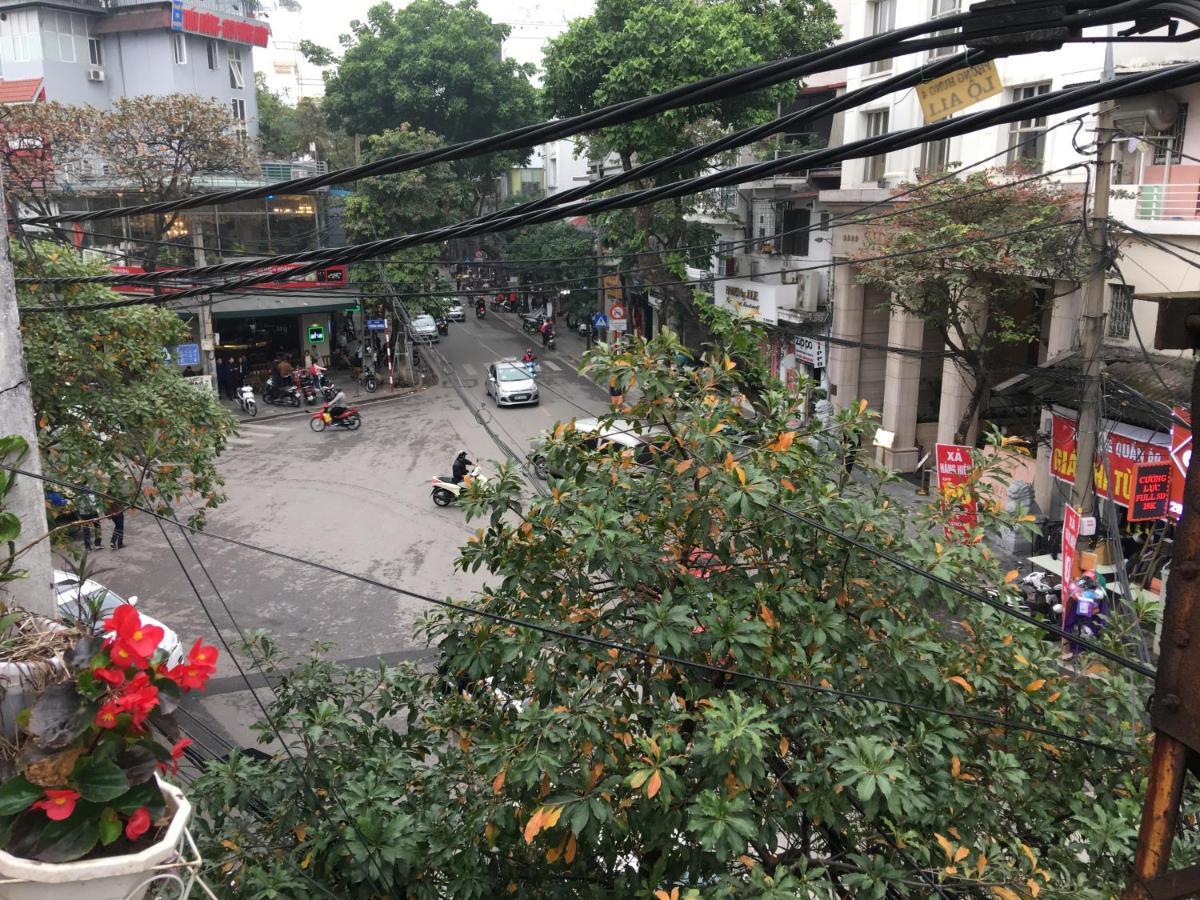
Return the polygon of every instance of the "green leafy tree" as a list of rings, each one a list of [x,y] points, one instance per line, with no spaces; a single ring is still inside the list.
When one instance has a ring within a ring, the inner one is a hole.
[[[347,134],[331,127],[319,102],[312,98],[302,98],[293,106],[269,88],[262,72],[256,74],[256,91],[259,122],[258,137],[263,157],[269,159],[288,159],[294,154],[305,154],[311,152],[310,145],[315,145],[316,158],[326,161],[334,168],[346,167],[354,163],[353,141]]]
[[[523,273],[528,283],[549,283],[541,290],[548,295],[558,295],[563,298],[565,307],[573,316],[582,317],[597,309],[597,273],[595,240],[592,234],[564,222],[550,222],[506,233],[506,245],[503,255],[504,261]]]
[[[469,140],[528,124],[536,119],[535,91],[529,79],[533,69],[501,56],[501,46],[511,29],[492,21],[473,0],[416,0],[396,9],[384,1],[370,8],[365,22],[353,21],[336,70],[326,74],[325,108],[333,124],[353,134],[376,134],[405,124],[441,135],[448,143]],[[524,160],[528,154],[508,152],[457,164],[456,171],[470,179],[478,200],[492,193],[495,176]],[[308,44],[309,58],[329,61],[329,55]]]
[[[280,659],[274,714],[319,799],[314,801],[290,761],[232,758],[196,784],[206,844],[253,896],[286,895],[309,876],[338,896],[485,897],[928,897],[939,888],[952,895],[1107,897],[1124,880],[1134,841],[1148,745],[1141,703],[1150,685],[1091,661],[1086,679],[1063,670],[1057,645],[1018,621],[888,564],[788,515],[793,510],[832,530],[886,548],[924,571],[1012,596],[1016,592],[976,537],[1003,524],[1030,527],[1004,512],[982,453],[972,488],[981,520],[970,541],[946,537],[947,504],[914,510],[891,503],[883,475],[864,481],[847,479],[842,455],[874,423],[856,407],[827,425],[798,429],[804,394],[771,387],[757,416],[744,412],[744,370],[722,351],[695,365],[680,366],[681,345],[666,337],[593,351],[586,369],[600,381],[638,390],[621,420],[650,438],[636,454],[560,423],[542,448],[554,473],[547,496],[535,495],[513,467],[469,488],[463,511],[481,525],[461,552],[460,567],[491,573],[472,605],[502,620],[442,609],[424,624],[440,655],[438,673],[391,669],[348,671],[317,659],[297,668]],[[1057,738],[949,717],[939,710],[1007,717],[1121,746],[1129,758]],[[641,656],[516,626],[513,619],[645,649]],[[731,670],[811,685],[811,691],[731,675]],[[1180,861],[1198,859],[1196,836],[1181,835]],[[851,698],[826,691],[861,691],[896,703]]]
[[[918,191],[909,211],[901,204],[897,215],[884,225],[869,227],[859,263],[860,281],[888,290],[888,307],[919,318],[937,333],[973,392],[956,428],[955,442],[965,442],[988,389],[1011,374],[1012,365],[1004,361],[1006,355],[1034,344],[1042,333],[1045,313],[1055,296],[1050,287],[1062,281],[1073,291],[1086,266],[1086,250],[1079,227],[1068,227],[1079,218],[1078,196],[1069,189],[1047,179],[1017,184],[1007,171],[979,171],[958,179],[936,182],[939,173],[924,174],[917,182],[899,186],[898,192]],[[1001,241],[973,239],[1015,231]],[[941,245],[955,245],[941,251],[912,253]],[[903,254],[889,259],[871,259],[892,254]],[[1046,228],[1055,223],[1065,223],[1067,227]],[[1029,361],[1023,358],[1017,364],[1023,368]]]
[[[152,305],[97,311],[72,311],[72,307],[104,302],[119,297],[102,285],[71,285],[51,293],[36,283],[18,286],[19,307],[61,302],[62,312],[22,315],[21,332],[33,394],[43,470],[48,476],[115,496],[122,505],[151,504],[156,510],[189,512],[192,522],[203,524],[205,512],[224,500],[223,483],[215,462],[236,424],[211,392],[196,388],[179,376],[175,364],[164,359],[164,350],[189,340],[188,328],[175,312]],[[102,263],[81,260],[76,253],[57,244],[33,243],[34,258],[21,244],[11,248],[18,277],[76,277],[102,275],[107,271]]]
[[[547,43],[542,105],[548,114],[563,117],[664,90],[724,71],[814,50],[829,44],[838,34],[834,13],[824,0],[664,0],[652,4],[625,0],[598,0],[592,16],[574,21],[566,32]],[[686,107],[586,135],[585,145],[590,159],[602,159],[614,153],[627,171],[636,163],[671,154],[722,133],[767,121],[795,95],[798,85],[791,83],[721,101]],[[712,241],[712,231],[689,226],[687,218],[702,200],[679,200],[638,208],[630,215],[610,217],[601,224],[605,239],[612,245],[643,252],[639,260],[646,281],[662,285],[667,302],[665,312],[690,339],[695,331],[707,338],[692,293],[682,284],[683,262],[673,255],[676,248],[700,240]],[[697,174],[703,165],[657,175],[654,185]]]

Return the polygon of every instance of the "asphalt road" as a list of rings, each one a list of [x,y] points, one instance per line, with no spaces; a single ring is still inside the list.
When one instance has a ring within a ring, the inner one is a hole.
[[[210,515],[205,535],[193,536],[191,541],[216,585],[211,585],[177,531],[167,530],[223,636],[236,642],[235,620],[242,630],[265,629],[283,646],[301,652],[315,642],[328,642],[330,657],[361,663],[381,656],[392,661],[426,656],[413,631],[427,605],[408,597],[217,540],[219,534],[433,596],[466,599],[483,584],[484,575],[458,572],[453,566],[459,547],[472,531],[458,507],[436,508],[430,497],[431,477],[448,473],[453,456],[463,448],[487,470],[494,470],[509,451],[523,456],[539,434],[564,418],[602,411],[608,394],[575,373],[564,353],[542,352],[541,402],[538,406],[496,409],[485,395],[483,376],[490,361],[520,356],[534,341],[511,327],[514,316],[492,312],[481,322],[470,313],[467,323],[454,323],[437,347],[451,368],[445,372],[434,354],[438,383],[419,392],[363,405],[363,427],[356,432],[309,430],[309,413],[247,421],[220,461],[229,500]],[[139,607],[173,627],[186,643],[201,635],[213,642],[214,629],[154,520],[144,515],[127,516],[125,549],[98,553],[96,579],[124,595],[139,595]],[[252,705],[232,696],[221,705],[220,695],[238,693],[244,686],[232,661],[224,651],[204,704],[226,733],[236,736],[256,713]],[[370,396],[351,385],[347,390],[350,400],[385,397],[386,388]],[[564,334],[562,351],[579,354],[579,338]]]

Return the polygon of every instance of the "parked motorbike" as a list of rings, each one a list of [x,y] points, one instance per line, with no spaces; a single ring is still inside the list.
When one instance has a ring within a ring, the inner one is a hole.
[[[281,386],[277,382],[276,376],[272,375],[265,383],[263,398],[268,404],[284,406],[301,407],[301,396],[299,390],[290,382]]]
[[[378,381],[373,371],[363,368],[357,378],[355,378],[356,383],[364,387],[368,393],[372,393],[378,388]]]
[[[543,315],[523,315],[521,318],[522,329],[526,332],[532,334],[537,334],[542,324],[545,320]]]
[[[337,394],[339,390],[332,382],[327,379],[323,379],[320,389],[324,400],[327,403],[333,399]]]
[[[249,385],[242,385],[238,390],[235,396],[236,401],[242,410],[252,417],[256,416],[257,412],[257,403],[254,396],[253,388]]]
[[[456,501],[465,487],[467,482],[455,483],[452,476],[435,476],[432,480],[433,487],[431,494],[434,503],[441,507],[447,507]],[[476,466],[468,473],[468,478],[486,483],[488,479],[481,472],[480,467]]]
[[[302,375],[300,379],[299,389],[305,403],[309,406],[317,402],[317,389],[310,375]]]
[[[336,417],[331,414],[329,404],[325,403],[310,419],[310,428],[315,432],[321,432],[330,427],[342,428],[351,431],[357,430],[361,425],[361,417],[358,407],[347,407]]]
[[[1058,616],[1054,611],[1054,606],[1061,601],[1061,583],[1043,570],[1037,570],[1020,578],[1017,583],[1024,597],[1024,605],[1029,613],[1043,617],[1053,622],[1058,623]]]

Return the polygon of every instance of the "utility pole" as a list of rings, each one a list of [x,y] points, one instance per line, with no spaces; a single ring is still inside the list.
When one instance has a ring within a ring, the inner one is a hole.
[[[36,419],[32,401],[32,390],[23,354],[16,289],[9,247],[9,235],[6,228],[0,240],[0,424],[0,436],[20,436],[28,444],[28,453],[19,462],[19,467],[37,476],[41,475]],[[14,542],[17,548],[27,548],[15,565],[27,573],[25,578],[8,582],[5,590],[10,596],[12,604],[49,618],[57,619],[58,613],[51,573],[51,558],[43,483],[34,477],[5,473],[14,480],[4,499],[4,505],[20,520],[21,532]],[[11,457],[4,461],[11,466],[16,460]],[[0,183],[0,198],[4,192]]]
[[[215,338],[213,326],[211,303],[202,299],[198,308],[199,323],[199,332],[201,352],[201,373],[213,377],[214,386],[216,382],[215,353]],[[198,229],[192,236],[192,240],[194,252],[194,263],[198,268],[207,265],[206,252],[203,245],[203,234]]]

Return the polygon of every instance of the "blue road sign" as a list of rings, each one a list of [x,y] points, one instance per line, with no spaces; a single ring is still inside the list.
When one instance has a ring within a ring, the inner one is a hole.
[[[379,331],[386,331],[386,319],[367,319],[367,329],[372,332]]]
[[[602,313],[598,312],[594,314],[593,321],[593,326],[597,329],[606,329],[608,326],[608,318]]]
[[[192,343],[176,345],[176,363],[180,366],[194,366],[200,364],[200,348],[198,344]]]

